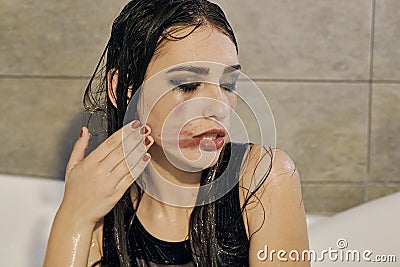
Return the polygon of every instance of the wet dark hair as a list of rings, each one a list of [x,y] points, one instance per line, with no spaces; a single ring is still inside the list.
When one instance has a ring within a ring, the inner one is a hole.
[[[209,2],[205,0],[138,0],[131,1],[124,7],[119,16],[115,19],[112,27],[111,36],[85,92],[84,104],[86,109],[97,112],[104,111],[108,117],[108,132],[113,133],[122,126],[128,100],[128,87],[132,85],[132,96],[140,88],[145,78],[145,74],[151,59],[165,41],[178,40],[183,39],[200,27],[209,24],[227,35],[234,44],[238,53],[238,47],[234,33],[223,12],[218,5]],[[117,108],[113,105],[107,93],[107,73],[111,73],[112,78],[115,74],[118,70],[118,84],[115,97]],[[190,32],[183,36],[173,35],[182,28],[193,28]],[[93,82],[96,78],[101,83],[93,88]],[[107,102],[102,101],[107,97]],[[106,61],[104,66],[105,56]]]
[[[223,12],[219,6],[206,0],[135,0],[129,2],[123,9],[113,24],[110,38],[85,92],[84,101],[85,108],[92,114],[101,114],[101,126],[104,130],[105,137],[109,136],[123,126],[124,117],[128,104],[128,88],[132,88],[132,96],[140,88],[145,78],[146,71],[150,62],[165,42],[183,39],[202,26],[209,25],[228,36],[235,46],[238,53],[238,47],[234,33]],[[195,266],[204,266],[204,262],[207,262],[206,266],[220,266],[219,249],[216,237],[211,226],[216,223],[213,214],[215,202],[200,206],[190,217],[189,236]],[[128,253],[126,236],[127,230],[124,222],[126,207],[131,204],[128,191],[111,211],[114,219],[113,226],[113,241],[116,248],[120,266],[131,266]],[[216,179],[220,164],[217,164],[203,171],[201,184],[209,183]],[[114,76],[118,70],[118,83],[115,96],[108,95],[107,90],[113,79],[107,79],[107,75]],[[265,154],[271,156],[271,165],[265,170],[266,174],[259,184],[265,180],[271,170],[272,160],[272,150],[268,150]],[[241,209],[242,213],[256,190],[248,194]],[[245,243],[242,247],[234,250],[248,253],[249,243]],[[139,193],[137,208],[144,191],[135,183],[131,186],[136,186]],[[183,36],[175,35],[182,29],[192,29],[189,33]],[[116,98],[116,106],[111,102],[111,97]],[[208,242],[203,242],[205,237]]]

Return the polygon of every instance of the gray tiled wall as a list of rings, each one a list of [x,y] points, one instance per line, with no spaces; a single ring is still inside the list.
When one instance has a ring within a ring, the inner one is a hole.
[[[239,44],[239,56],[245,72],[257,83],[270,103],[276,120],[278,144],[295,160],[302,179],[305,204],[308,212],[327,214],[335,213],[375,198],[400,190],[400,116],[400,49],[398,45],[400,34],[400,0],[262,0],[219,0],[236,33]],[[82,93],[104,47],[112,21],[126,1],[77,1],[60,2],[19,0],[0,2],[0,13],[2,20],[0,27],[0,115],[0,172],[62,179],[66,162],[82,121]]]

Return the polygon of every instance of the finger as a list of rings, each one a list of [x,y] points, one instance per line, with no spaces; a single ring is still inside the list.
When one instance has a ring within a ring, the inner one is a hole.
[[[121,144],[123,140],[123,136],[125,138],[137,131],[140,127],[140,122],[138,121],[134,121],[134,122],[126,124],[126,125],[114,133],[98,146],[89,156],[87,157],[96,162],[99,162],[106,158],[109,154]]]
[[[137,157],[141,157],[146,151],[146,148],[144,144],[144,138],[148,133],[144,135],[138,131],[132,134],[127,138],[125,138],[122,144],[121,144],[115,149],[108,154],[106,158],[103,159],[100,163],[103,169],[109,172],[113,172],[114,168],[116,168],[124,159],[128,159],[127,164],[129,165],[136,164],[137,160]],[[136,154],[136,158],[131,156]]]
[[[142,161],[142,159],[146,153],[146,152],[154,142],[154,139],[150,136],[146,136],[150,139],[148,140],[144,140],[148,142],[148,146],[144,146],[145,141],[143,144],[138,143],[136,147],[129,152],[125,152],[123,157],[118,164],[106,175],[112,177],[116,177],[117,179],[114,185],[112,186],[115,188],[119,182],[119,178],[123,177],[133,170],[138,164],[141,159]]]
[[[143,172],[146,167],[149,163],[151,159],[151,155],[149,153],[145,153],[145,154],[134,168],[128,173],[122,177],[121,178],[115,188],[116,192],[125,192],[132,184]]]
[[[150,136],[151,131],[150,127],[146,126],[147,127],[147,131],[145,135],[144,140],[140,143],[139,143],[134,147],[128,144],[134,139],[132,137],[131,140],[126,140],[128,141],[124,147],[124,153],[125,165],[127,166],[128,170],[132,171],[132,170],[144,156],[154,142],[154,138]],[[136,144],[136,141],[132,143]]]
[[[154,142],[154,138],[152,136],[148,135],[145,139],[146,150],[148,150]]]
[[[108,176],[115,181],[113,185],[114,189],[120,181],[120,179],[132,171],[137,166],[139,162],[143,157],[145,155],[146,151],[145,149],[137,149],[122,159],[114,169],[106,175]],[[115,177],[116,178],[111,178],[111,177]]]
[[[67,172],[70,172],[74,166],[82,160],[84,159],[86,150],[88,146],[90,138],[90,135],[88,130],[86,127],[82,127],[80,136],[74,145],[67,166]]]
[[[123,177],[122,178],[118,184],[118,186],[114,188],[114,193],[112,197],[115,200],[113,201],[118,201],[130,187],[131,187],[135,180],[131,175],[130,172]]]

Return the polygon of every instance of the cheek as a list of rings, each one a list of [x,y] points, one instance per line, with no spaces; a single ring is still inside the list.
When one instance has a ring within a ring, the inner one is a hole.
[[[176,98],[172,95],[167,95],[161,99],[157,103],[150,111],[147,123],[149,124],[152,129],[152,134],[155,138],[159,139],[162,131],[165,133],[171,132],[171,130],[176,128],[180,125],[183,118],[182,114],[185,114],[185,105],[180,105],[184,100]]]
[[[185,96],[174,94],[171,92],[160,99],[149,112],[149,116],[147,122],[152,129],[152,135],[156,141],[161,141],[161,133],[164,138],[169,139],[179,135],[179,131],[194,119],[199,117],[208,106],[187,101],[197,98],[194,96]],[[237,105],[237,95],[233,93],[225,92],[223,102],[232,109],[235,109]]]

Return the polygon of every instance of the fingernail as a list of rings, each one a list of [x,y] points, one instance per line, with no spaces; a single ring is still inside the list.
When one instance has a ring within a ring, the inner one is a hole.
[[[143,157],[143,161],[146,162],[150,159],[150,156],[147,152]]]
[[[144,139],[143,143],[146,147],[147,145],[151,143],[150,142],[146,137],[145,140]]]
[[[137,129],[140,125],[141,124],[140,121],[136,120],[132,122],[134,123],[131,124],[131,126],[133,129]]]
[[[81,128],[80,133],[80,138],[82,138],[83,134],[83,128]]]
[[[146,126],[145,125],[141,127],[140,130],[140,134],[145,135],[147,132],[148,131]]]

